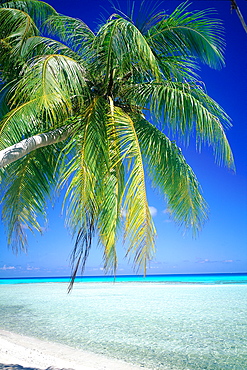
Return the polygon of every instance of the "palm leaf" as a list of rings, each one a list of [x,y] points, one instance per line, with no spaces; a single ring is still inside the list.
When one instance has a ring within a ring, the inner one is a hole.
[[[0,122],[4,116],[8,113],[9,109],[7,102],[7,95],[10,87],[12,86],[7,86],[5,85],[0,91]]]
[[[110,111],[108,115],[108,119],[106,120],[107,148],[109,158],[106,163],[107,165],[102,188],[102,202],[101,211],[99,219],[99,230],[101,243],[103,244],[104,249],[105,271],[112,269],[115,274],[117,266],[116,244],[118,237],[118,231],[120,224],[122,199],[124,188],[124,174],[123,159],[121,153],[121,146],[120,139],[117,132],[115,121],[113,100],[110,98]]]
[[[74,274],[79,267],[79,259],[83,270],[91,245],[92,238],[95,234],[95,230],[101,210],[102,199],[101,195],[103,194],[102,187],[104,180],[107,158],[106,141],[106,132],[104,122],[104,117],[106,115],[104,99],[99,98],[95,98],[88,107],[75,126],[75,135],[63,150],[65,159],[70,158],[61,165],[63,170],[60,175],[60,187],[63,187],[69,181],[64,200],[64,208],[66,205],[66,222],[73,236],[77,235],[72,257],[72,261],[74,265]]]
[[[74,109],[80,110],[83,104],[82,96],[85,96],[85,91],[86,87],[84,77],[84,70],[77,62],[70,58],[60,55],[50,55],[42,57],[36,58],[26,69],[22,78],[9,92],[9,101],[13,109],[8,113],[1,123],[0,131],[2,142],[15,139],[15,140],[22,139],[21,135],[25,135],[28,132],[32,134],[38,133],[42,130],[46,130],[63,125],[64,121],[74,113]]]
[[[195,83],[199,80],[199,76],[197,72],[200,69],[198,64],[196,62],[196,58],[186,56],[176,55],[163,55],[157,54],[157,60],[159,64],[159,67],[162,73],[165,80],[175,81],[181,83],[185,81]]]
[[[116,107],[114,111],[114,118],[118,135],[121,138],[122,154],[128,162],[128,180],[125,189],[125,199],[123,207],[126,212],[125,233],[128,239],[129,245],[127,252],[127,256],[134,255],[134,264],[143,268],[144,274],[146,273],[147,263],[152,257],[155,249],[154,242],[156,232],[154,227],[147,200],[146,191],[144,168],[140,146],[134,124],[130,116],[124,113],[122,109]]]
[[[9,1],[2,4],[0,4],[0,7],[7,8],[11,8],[16,9],[28,14],[34,21],[37,26],[40,27],[45,20],[49,17],[53,15],[58,14],[57,13],[53,7],[46,3],[42,1],[36,0],[17,0],[15,1]]]
[[[136,27],[129,21],[118,16],[116,19],[109,20],[97,33],[93,47],[97,52],[98,57],[95,61],[93,67],[96,73],[99,68],[104,70],[104,83],[109,95],[109,85],[111,78],[115,79],[115,75],[119,79],[123,78],[127,73],[130,73],[134,79],[142,79],[146,80],[155,77],[159,80],[160,73],[156,59],[149,45],[144,37]],[[136,45],[133,47],[130,45]]]
[[[30,36],[38,35],[38,30],[35,25],[31,17],[27,14],[19,10],[14,9],[0,8],[0,52],[1,74],[1,79],[3,82],[8,81],[13,81],[14,78],[19,78],[24,62],[19,54],[23,44]]]
[[[40,132],[39,129],[42,125],[41,121],[37,119],[36,112],[37,100],[35,99],[26,103],[6,114],[1,122],[0,131],[0,150],[5,148],[21,141],[21,140],[34,134]]]
[[[5,190],[1,202],[3,204],[2,211],[2,218],[8,229],[8,243],[16,252],[26,249],[27,242],[26,231],[28,230],[32,232],[37,231],[42,233],[42,228],[39,219],[46,220],[46,203],[47,199],[50,195],[53,185],[56,181],[55,170],[56,160],[58,151],[55,146],[50,146],[33,152],[29,155],[20,160],[9,165],[4,175],[2,186]]]
[[[216,68],[224,64],[223,52],[224,44],[222,36],[223,30],[221,20],[209,18],[208,15],[212,15],[212,10],[207,10],[192,12],[187,11],[189,4],[186,2],[179,5],[170,16],[166,16],[151,28],[148,33],[147,39],[159,54],[171,55],[179,53],[183,55],[194,56],[198,57],[203,62],[212,67]]]
[[[13,48],[14,46],[18,52],[17,45],[21,44],[24,40],[31,36],[38,34],[38,30],[34,23],[32,18],[27,14],[20,10],[4,8],[0,8],[0,36],[2,44],[9,44]]]
[[[35,58],[26,68],[20,81],[15,87],[15,91],[11,99],[13,105],[18,105],[37,97],[40,97],[43,102],[44,107],[52,104],[56,105],[56,101],[59,101],[60,108],[62,112],[66,110],[71,110],[72,102],[72,98],[75,96],[79,97],[84,95],[82,87],[85,86],[84,71],[80,64],[79,64],[74,60],[63,55],[54,54],[53,54]]]
[[[154,186],[159,188],[162,194],[166,194],[169,209],[178,223],[186,228],[191,228],[195,234],[202,226],[207,217],[207,209],[206,204],[201,194],[200,186],[191,168],[187,163],[179,147],[173,142],[168,139],[167,136],[150,123],[141,117],[135,117],[135,127],[142,151],[148,165],[149,174],[153,180]]]
[[[197,146],[200,150],[201,145],[206,143],[213,147],[214,153],[217,163],[224,163],[229,167],[234,168],[233,156],[227,139],[224,130],[224,126],[228,128],[231,124],[229,118],[222,108],[212,99],[207,95],[199,85],[184,83],[177,83],[170,81],[166,81],[163,83],[154,83],[141,84],[125,87],[126,98],[135,100],[137,105],[149,107],[156,117],[164,122],[163,127],[167,127],[170,131],[177,135],[188,145],[190,135],[193,135],[195,130],[197,142]]]
[[[66,56],[80,63],[84,62],[81,57],[67,46],[55,40],[41,36],[34,36],[28,38],[22,45],[20,52],[21,57],[26,61],[38,56],[42,55],[46,55],[57,54]]]
[[[94,40],[95,36],[93,32],[84,22],[79,19],[77,19],[62,15],[55,15],[48,18],[44,25],[44,30],[50,35],[60,39],[64,43],[70,47],[73,51],[83,56],[85,52],[89,50],[91,45]]]

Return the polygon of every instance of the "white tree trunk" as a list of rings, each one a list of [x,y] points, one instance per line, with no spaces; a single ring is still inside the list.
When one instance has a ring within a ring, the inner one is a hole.
[[[32,151],[36,149],[50,145],[65,140],[69,135],[71,131],[68,127],[63,127],[47,133],[39,134],[23,140],[15,145],[11,146],[0,151],[0,168],[1,168],[23,157]]]

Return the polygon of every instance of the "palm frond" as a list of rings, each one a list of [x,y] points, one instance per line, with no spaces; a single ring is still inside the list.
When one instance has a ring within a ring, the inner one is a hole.
[[[41,36],[34,36],[28,38],[22,45],[20,52],[21,57],[26,61],[38,56],[50,55],[54,54],[63,55],[72,59],[78,62],[82,63],[83,61],[81,57],[67,46],[55,40]]]
[[[101,211],[99,219],[99,227],[100,239],[104,249],[105,271],[112,269],[115,274],[117,266],[117,260],[116,245],[118,237],[118,232],[120,224],[122,199],[124,190],[124,170],[120,139],[116,127],[114,113],[114,104],[112,99],[110,99],[110,107],[108,117],[106,121],[107,147],[108,155],[109,157],[106,163],[106,170],[103,182],[102,191],[103,189]]]
[[[1,44],[9,44],[13,48],[14,46],[18,50],[16,46],[24,40],[31,36],[38,34],[38,30],[34,23],[32,18],[27,14],[21,10],[5,8],[0,8],[0,32]]]
[[[42,125],[42,121],[37,120],[36,111],[37,101],[38,100],[34,99],[12,110],[6,114],[0,123],[0,150],[19,142],[23,139],[40,131],[39,129]]]
[[[97,53],[98,57],[95,61],[95,71],[104,69],[104,83],[108,88],[110,79],[116,76],[120,79],[124,77],[128,73],[132,74],[132,78],[145,80],[155,78],[160,79],[160,71],[155,56],[145,38],[137,28],[133,24],[133,23],[123,18],[116,16],[116,18],[110,20],[103,26],[101,28],[97,34],[93,46]]]
[[[30,134],[38,133],[42,130],[54,128],[60,125],[77,110],[80,110],[83,104],[83,95],[85,98],[85,92],[86,86],[84,76],[84,71],[80,64],[68,57],[54,54],[37,58],[26,68],[22,78],[12,88],[9,92],[9,102],[12,109],[2,121],[0,129],[1,139],[6,141],[5,137],[10,139],[11,137],[17,139],[17,135],[25,135],[29,129]]]
[[[191,168],[187,163],[179,147],[173,142],[169,140],[167,136],[146,120],[139,116],[135,120],[135,127],[142,151],[144,157],[148,166],[149,173],[153,181],[154,186],[159,188],[162,194],[166,195],[169,209],[180,226],[187,228],[191,228],[195,234],[199,231],[207,218],[207,208],[206,203],[201,194],[200,186],[196,177]]]
[[[63,150],[64,158],[70,158],[62,164],[62,171],[60,175],[60,187],[63,187],[69,181],[64,200],[64,208],[66,205],[66,224],[71,231],[73,236],[77,236],[72,256],[72,260],[76,269],[79,267],[78,261],[81,259],[83,268],[91,246],[92,238],[95,233],[96,226],[98,222],[101,209],[103,189],[102,189],[106,168],[107,157],[106,138],[106,131],[104,121],[106,114],[105,101],[101,98],[95,98],[88,107],[82,116],[78,118],[74,136]]]
[[[51,193],[51,191],[56,180],[55,171],[56,160],[58,151],[55,146],[50,146],[34,152],[20,160],[9,165],[4,175],[2,185],[4,189],[4,194],[1,200],[2,205],[2,218],[8,230],[7,240],[9,245],[17,252],[20,250],[25,250],[27,245],[27,238],[26,234],[27,230],[34,232],[35,230],[42,233],[42,228],[39,219],[46,220],[46,202]]]
[[[111,1],[112,6],[115,12],[120,15],[124,18],[130,20],[138,29],[144,36],[149,29],[157,23],[163,15],[163,12],[158,12],[159,6],[163,3],[159,1],[150,2],[146,1],[141,1],[139,8],[135,7],[135,3],[131,4],[129,1],[126,13],[120,6],[122,4],[115,4]]]
[[[191,12],[187,11],[189,5],[186,1],[178,6],[171,15],[166,16],[150,29],[148,33],[147,39],[159,54],[168,55],[179,54],[198,57],[203,62],[207,64],[211,67],[218,68],[224,64],[223,52],[224,48],[224,44],[222,36],[223,32],[222,21],[208,17],[214,12],[211,10],[207,10]]]
[[[158,119],[162,119],[164,127],[168,128],[172,132],[179,135],[180,139],[188,144],[190,135],[196,134],[198,150],[203,143],[212,146],[217,163],[223,163],[234,169],[234,162],[232,153],[224,131],[224,126],[227,127],[231,126],[230,119],[221,107],[202,90],[201,86],[195,84],[181,83],[169,81],[162,83],[151,83],[125,86],[126,96],[130,99],[135,99],[137,105],[149,107]]]
[[[177,55],[157,55],[157,60],[159,64],[159,67],[164,77],[164,80],[168,80],[182,83],[186,81],[188,82],[195,83],[199,80],[199,76],[197,71],[200,69],[196,61],[196,58],[192,57]]]
[[[36,0],[17,0],[15,1],[9,1],[2,4],[0,4],[0,7],[5,8],[11,8],[16,9],[28,14],[34,21],[37,26],[40,27],[45,20],[49,17],[53,15],[58,14],[57,13],[54,8],[50,5],[42,1]]]
[[[18,78],[21,72],[24,62],[19,54],[23,44],[29,37],[33,36],[38,35],[39,32],[32,19],[29,15],[20,10],[4,8],[0,8],[0,54],[1,74],[1,78],[3,82],[8,81],[13,81],[13,78]]]
[[[6,85],[0,90],[0,122],[4,116],[9,112],[9,108],[7,102],[7,96],[8,92],[11,87]]]
[[[62,15],[55,15],[48,18],[44,25],[44,31],[48,33],[49,35],[54,36],[67,45],[75,52],[82,56],[89,50],[91,45],[94,40],[95,36],[93,32],[84,22],[79,19],[77,19]]]
[[[55,104],[55,100],[59,100],[61,104],[65,106],[65,108],[60,110],[71,110],[72,102],[72,97],[79,97],[83,95],[83,91],[82,87],[85,86],[84,71],[81,65],[74,60],[63,55],[54,54],[53,54],[35,58],[26,68],[21,79],[15,88],[11,101],[13,105],[18,105],[37,97],[41,97],[44,105]]]
[[[114,119],[119,137],[121,138],[122,154],[128,162],[128,180],[125,189],[125,198],[123,207],[126,212],[125,229],[125,233],[129,243],[129,247],[127,251],[127,256],[134,255],[134,262],[136,266],[142,267],[144,274],[146,273],[147,263],[152,258],[155,248],[155,238],[156,232],[150,212],[147,199],[145,181],[144,166],[140,146],[134,124],[130,116],[124,113],[122,109],[116,107],[114,111]]]

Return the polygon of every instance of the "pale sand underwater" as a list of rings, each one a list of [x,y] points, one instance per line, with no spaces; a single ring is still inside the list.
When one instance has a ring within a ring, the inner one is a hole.
[[[186,284],[134,283],[76,283],[71,294],[67,295],[67,284],[53,283],[21,284],[8,284],[0,286],[0,329],[13,333],[18,333],[20,337],[14,335],[0,336],[0,363],[27,366],[44,370],[52,367],[58,369],[98,370],[102,369],[113,370],[142,369],[146,368],[161,370],[247,370],[247,284]],[[25,363],[21,361],[34,359],[33,354],[38,355],[35,361],[40,359],[41,363]],[[24,358],[18,359],[20,347],[24,354]],[[33,339],[27,340],[22,336],[36,337],[38,341]],[[24,338],[21,342],[12,338]],[[37,345],[40,341],[44,344],[41,347]],[[12,370],[22,370],[16,367]],[[1,369],[7,370],[6,366]]]
[[[77,349],[64,345],[41,340],[34,338],[9,332],[4,330],[0,330],[0,369],[27,370],[25,369],[32,370],[53,368],[67,370],[67,369],[82,370],[133,370],[148,369],[146,368],[132,365],[120,360],[108,358],[106,356],[100,355]]]

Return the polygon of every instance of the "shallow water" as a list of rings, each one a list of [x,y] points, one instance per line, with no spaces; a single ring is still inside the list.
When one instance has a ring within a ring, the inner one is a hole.
[[[190,284],[171,285],[162,283],[142,283],[138,282],[120,283],[76,283],[71,294],[67,295],[67,283],[46,283],[10,285],[0,285],[0,328],[15,332],[65,344],[118,358],[155,369],[184,370],[243,370],[247,368],[247,284],[204,285]]]
[[[211,273],[206,274],[164,274],[148,275],[144,277],[143,275],[119,275],[114,278],[113,276],[83,276],[75,278],[75,282],[143,282],[183,283],[215,284],[247,284],[247,273]],[[34,283],[57,282],[70,282],[70,277],[31,277],[26,278],[0,278],[0,284],[13,284]]]

